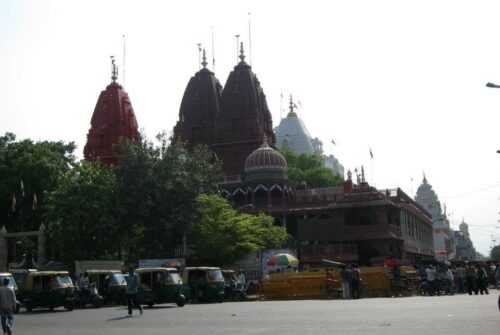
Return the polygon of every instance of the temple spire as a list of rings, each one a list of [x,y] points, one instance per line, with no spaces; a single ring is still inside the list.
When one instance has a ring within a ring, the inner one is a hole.
[[[111,60],[112,75],[111,78],[113,83],[115,83],[118,77],[118,69],[116,64],[115,63],[115,58],[114,56],[110,56]]]
[[[423,173],[423,183],[426,184],[429,182],[427,181],[425,171]]]
[[[294,112],[295,104],[293,102],[293,98],[292,94],[290,94],[289,101],[289,107],[290,113],[293,113]]]
[[[240,45],[240,53],[239,57],[241,62],[244,62],[245,58],[245,56],[243,42],[241,42]]]

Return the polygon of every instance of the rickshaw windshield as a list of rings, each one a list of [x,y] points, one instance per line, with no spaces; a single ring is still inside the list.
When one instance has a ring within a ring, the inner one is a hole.
[[[66,275],[59,275],[55,277],[58,286],[61,287],[73,286],[73,285],[72,281],[70,277]]]
[[[170,272],[167,281],[169,283],[182,284],[182,280],[179,274],[180,273],[174,272]]]
[[[115,285],[126,285],[126,280],[125,275],[121,274],[113,274],[111,277],[111,283]]]
[[[210,270],[208,271],[207,272],[208,278],[210,281],[223,282],[224,280],[224,278],[222,274],[221,270]]]

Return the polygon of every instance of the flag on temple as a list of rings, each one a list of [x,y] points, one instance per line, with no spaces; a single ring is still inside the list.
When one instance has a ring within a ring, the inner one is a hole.
[[[369,151],[371,159],[373,159],[373,157],[374,159],[372,150],[370,147]]]
[[[11,208],[12,212],[15,212],[16,206],[16,199],[15,194],[12,195],[12,199]]]
[[[37,196],[35,192],[33,196],[32,210],[35,210],[37,207]]]

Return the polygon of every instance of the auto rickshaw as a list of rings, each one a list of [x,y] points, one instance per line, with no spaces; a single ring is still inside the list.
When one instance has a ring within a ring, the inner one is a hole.
[[[104,298],[105,303],[126,304],[126,290],[127,286],[125,277],[120,271],[116,270],[87,270],[87,275],[88,273],[90,283],[95,285],[99,294]]]
[[[210,301],[224,302],[224,277],[219,267],[186,267],[183,272],[183,279],[189,288],[188,292],[188,300],[205,301],[203,302]]]
[[[33,308],[42,307],[47,307],[51,309],[62,306],[71,312],[74,307],[74,292],[75,288],[71,279],[67,271],[31,271],[27,273],[24,283],[19,292],[19,299],[28,312],[31,312]]]
[[[8,287],[14,291],[17,297],[19,293],[18,285],[17,284],[12,273],[6,272],[2,272],[4,273],[0,273],[0,286],[3,286],[3,282],[5,278],[9,279],[9,282]],[[15,313],[18,313],[20,309],[20,302],[18,301],[17,300],[16,305]]]
[[[170,303],[176,303],[179,307],[183,307],[186,301],[186,297],[183,293],[183,283],[178,271],[174,268],[169,268],[157,267],[155,268],[140,268],[135,271],[138,275],[139,281],[138,300],[139,304],[145,304],[151,307],[155,304]]]

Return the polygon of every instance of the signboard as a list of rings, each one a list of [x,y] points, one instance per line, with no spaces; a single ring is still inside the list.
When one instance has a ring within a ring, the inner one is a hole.
[[[143,259],[139,260],[139,267],[142,268],[165,267],[174,268],[184,268],[186,263],[184,258],[168,258],[164,259]]]

